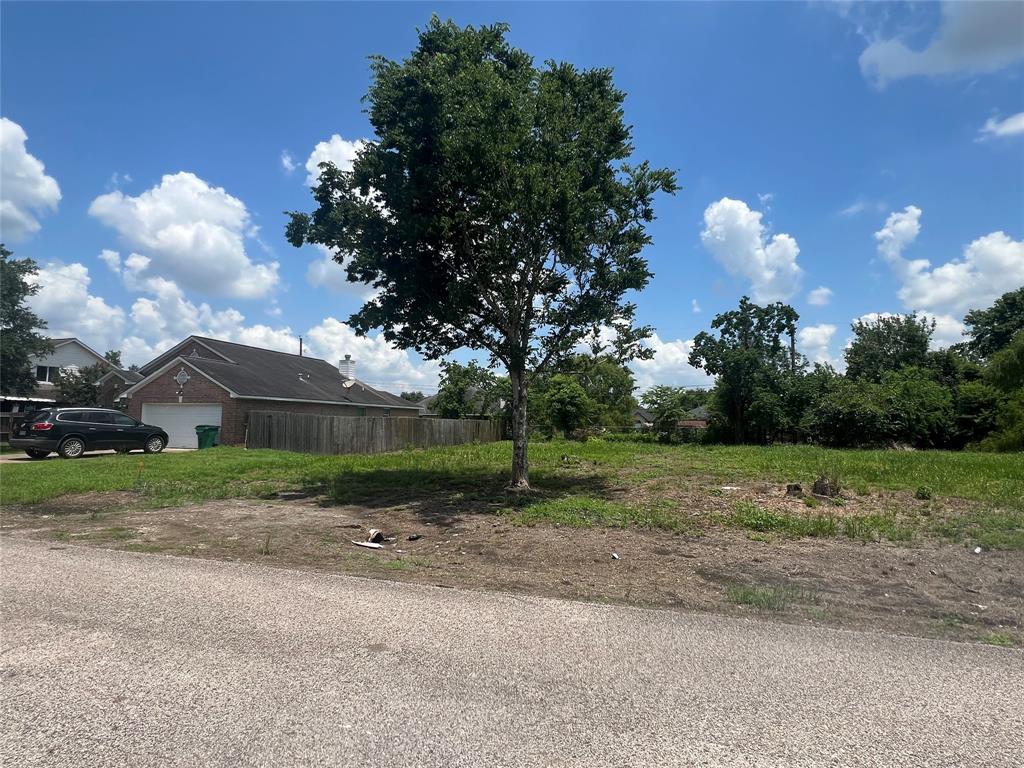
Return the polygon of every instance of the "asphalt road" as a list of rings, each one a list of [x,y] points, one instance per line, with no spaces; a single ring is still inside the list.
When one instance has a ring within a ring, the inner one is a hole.
[[[2,539],[1,759],[4,766],[656,766],[1020,766],[1024,750],[1024,653],[1014,650],[729,618],[424,587],[191,559],[122,553]]]

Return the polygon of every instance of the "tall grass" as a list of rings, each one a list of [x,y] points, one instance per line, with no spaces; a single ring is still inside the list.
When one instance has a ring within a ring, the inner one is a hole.
[[[511,445],[503,442],[373,455],[317,456],[267,450],[251,451],[226,446],[197,452],[145,456],[140,454],[0,465],[0,501],[5,504],[32,503],[67,495],[99,491],[135,490],[155,503],[262,495],[289,488],[312,487],[328,490],[339,502],[385,494],[459,491],[470,497],[499,495],[511,463]],[[1024,510],[1024,456],[1017,454],[835,450],[806,446],[759,447],[745,446],[670,446],[593,440],[580,444],[560,440],[534,443],[530,446],[531,481],[544,494],[603,496],[602,486],[631,487],[652,476],[673,479],[700,476],[723,482],[751,480],[810,483],[825,470],[838,474],[845,486],[860,490],[913,490],[926,485],[934,495],[976,499],[1005,509]]]

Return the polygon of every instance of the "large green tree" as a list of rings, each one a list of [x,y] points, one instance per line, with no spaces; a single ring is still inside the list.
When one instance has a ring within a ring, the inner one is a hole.
[[[598,405],[588,397],[587,393],[575,377],[564,374],[554,374],[546,384],[540,407],[543,417],[548,421],[550,426],[561,431],[566,437],[574,430],[590,424],[594,418]]]
[[[924,366],[927,362],[929,343],[935,328],[935,321],[913,314],[907,315],[885,315],[869,320],[858,319],[851,326],[855,337],[845,352],[847,367],[846,376],[855,379],[863,378],[879,383],[887,372],[896,372],[903,368]]]
[[[501,400],[501,390],[498,377],[491,371],[471,360],[466,366],[456,362],[444,361],[442,365],[442,374],[435,403],[435,410],[441,418],[455,419],[464,418],[488,418],[500,412]]]
[[[631,423],[637,403],[633,395],[636,386],[632,371],[612,356],[603,354],[577,354],[568,358],[559,366],[558,371],[571,376],[579,383],[592,405],[590,416],[591,422],[600,426],[627,426]]]
[[[798,376],[804,366],[803,358],[797,353],[795,341],[798,314],[791,306],[778,302],[762,307],[743,297],[737,309],[717,315],[711,325],[718,335],[702,332],[695,337],[689,363],[716,377],[714,400],[716,410],[726,420],[729,439],[739,443],[771,440],[788,429],[788,424],[779,422],[784,409],[781,398],[788,379]]]
[[[970,310],[964,317],[966,332],[971,339],[963,344],[967,351],[977,358],[984,360],[1000,350],[1008,346],[1015,335],[1024,330],[1024,285],[1016,290],[1003,294],[990,308]]]
[[[651,354],[640,343],[651,329],[635,326],[635,306],[627,297],[645,286],[651,275],[641,253],[650,240],[645,226],[654,219],[653,199],[659,191],[675,192],[674,173],[627,161],[634,151],[623,111],[624,93],[614,86],[610,69],[580,70],[569,64],[550,61],[541,66],[506,41],[507,25],[462,28],[435,18],[419,33],[418,45],[405,61],[372,58],[373,81],[365,101],[375,138],[361,147],[350,171],[324,163],[314,192],[316,211],[291,214],[286,236],[295,247],[309,242],[326,246],[347,269],[348,279],[373,285],[378,291],[348,322],[361,335],[379,327],[388,341],[435,359],[461,348],[485,351],[507,370],[511,381],[513,454],[511,488],[528,489],[527,398],[532,378],[548,370],[602,325],[612,329],[618,359]]]
[[[56,381],[57,387],[60,393],[60,400],[70,405],[93,407],[99,405],[99,392],[98,381],[107,370],[103,365],[98,364],[79,369],[69,368],[61,369]]]
[[[26,306],[26,299],[38,292],[38,287],[28,279],[37,273],[37,264],[29,259],[11,259],[12,253],[0,243],[0,394],[30,395],[36,387],[35,373],[31,368],[31,358],[45,355],[52,349],[50,343],[38,331],[46,328],[46,323]]]

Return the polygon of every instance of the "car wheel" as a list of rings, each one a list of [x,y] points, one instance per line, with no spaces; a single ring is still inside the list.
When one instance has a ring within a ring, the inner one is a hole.
[[[68,459],[72,459],[81,457],[85,451],[86,447],[84,442],[81,438],[75,437],[69,437],[62,442],[58,449],[58,454],[63,458]]]
[[[144,448],[145,452],[151,454],[160,452],[164,449],[165,445],[164,439],[158,436],[153,436],[147,440]]]
[[[26,453],[30,458],[35,459],[44,459],[49,455],[49,451],[47,451],[36,449],[26,449]]]

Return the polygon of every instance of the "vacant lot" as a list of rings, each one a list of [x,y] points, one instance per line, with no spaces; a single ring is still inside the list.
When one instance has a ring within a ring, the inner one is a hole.
[[[3,466],[4,527],[7,533],[134,550],[244,560],[449,585],[527,591],[568,597],[766,614],[778,617],[1011,644],[1024,641],[1024,461],[1020,456],[923,452],[828,451],[809,447],[670,447],[647,444],[555,441],[531,446],[533,495],[509,496],[502,491],[511,455],[508,443],[371,456],[323,457],[223,448],[189,454],[115,456]],[[786,497],[785,483],[811,484],[822,473],[837,479],[843,491],[838,498]],[[396,538],[379,551],[353,546],[373,526]]]

